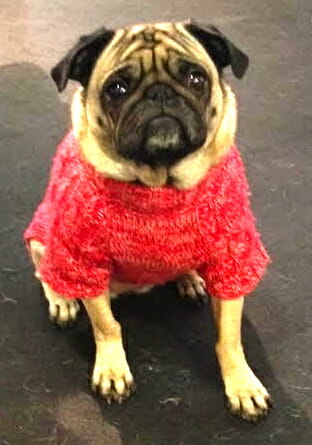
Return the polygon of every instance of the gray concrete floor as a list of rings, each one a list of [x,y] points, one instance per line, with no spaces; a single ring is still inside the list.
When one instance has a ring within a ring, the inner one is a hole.
[[[312,4],[310,0],[257,0],[180,2],[169,1],[82,1],[0,0],[1,43],[0,48],[0,327],[0,444],[97,444],[151,445],[264,444],[288,444],[309,445],[312,441],[312,385],[311,320],[312,208],[311,204],[312,178],[311,148],[312,132],[312,91],[311,84]],[[249,360],[271,391],[275,402],[275,408],[268,419],[256,427],[232,418],[225,410],[220,380],[213,352],[213,329],[209,311],[191,309],[180,302],[172,287],[156,291],[149,297],[119,301],[114,310],[125,327],[129,357],[138,385],[136,395],[122,406],[109,407],[89,393],[88,378],[92,365],[93,349],[91,333],[86,319],[82,318],[74,329],[64,332],[54,328],[48,323],[45,304],[40,300],[38,287],[33,279],[22,241],[22,233],[43,193],[50,161],[56,144],[68,125],[68,105],[72,89],[59,97],[48,75],[48,71],[79,34],[90,31],[100,25],[114,26],[146,20],[181,19],[190,17],[217,24],[248,52],[251,58],[251,67],[245,80],[239,82],[229,78],[238,95],[240,113],[238,142],[246,161],[253,194],[253,204],[261,232],[274,261],[263,282],[248,301],[244,323]],[[176,404],[167,399],[176,398]]]

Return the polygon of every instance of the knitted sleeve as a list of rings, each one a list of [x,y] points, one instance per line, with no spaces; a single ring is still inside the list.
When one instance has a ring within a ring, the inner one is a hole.
[[[53,290],[65,297],[70,298],[86,298],[97,297],[108,288],[110,277],[110,263],[108,254],[105,250],[105,242],[102,241],[103,233],[100,234],[87,224],[80,224],[81,215],[77,214],[70,217],[66,214],[64,218],[55,217],[50,228],[46,246],[46,250],[40,267],[40,271],[43,281],[50,285]]]
[[[108,288],[110,273],[110,266],[106,228],[106,219],[105,212],[101,205],[102,201],[98,195],[96,187],[87,175],[82,164],[77,157],[67,155],[61,175],[54,170],[51,191],[52,198],[49,207],[49,215],[45,230],[45,254],[40,267],[40,272],[43,280],[50,285],[53,290],[65,297],[72,298],[85,298],[96,297]]]
[[[31,222],[25,231],[24,237],[27,247],[29,247],[29,242],[33,239],[35,239],[45,246],[46,240],[47,229],[52,211],[51,206],[57,197],[57,195],[60,185],[61,178],[66,177],[66,169],[71,168],[72,149],[75,142],[72,131],[69,131],[58,146],[52,161],[52,165],[49,176],[49,181],[43,198],[40,204],[37,208],[33,218]]]
[[[49,184],[44,198],[24,235],[27,244],[32,238],[41,242],[45,247],[45,253],[40,266],[40,273],[44,282],[50,285],[53,290],[65,297],[72,298],[86,298],[99,296],[108,286],[110,271],[110,263],[106,246],[105,218],[97,200],[97,190],[87,176],[84,168],[77,155],[73,134],[70,131],[59,146],[53,161]]]
[[[270,260],[257,231],[254,216],[250,207],[249,196],[249,189],[243,165],[238,151],[223,173],[225,175],[222,193],[218,195],[214,203],[215,221],[207,221],[203,231],[210,239],[206,265],[202,269],[201,274],[205,280],[207,290],[212,296],[222,299],[232,299],[244,296],[252,291],[261,279]]]

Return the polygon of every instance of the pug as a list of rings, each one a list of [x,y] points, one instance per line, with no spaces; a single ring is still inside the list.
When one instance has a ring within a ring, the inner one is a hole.
[[[123,401],[134,389],[134,381],[123,346],[121,327],[111,311],[111,298],[125,292],[144,292],[154,286],[176,280],[180,294],[198,302],[209,293],[217,331],[216,351],[230,411],[246,420],[255,421],[266,415],[271,404],[269,393],[250,368],[246,360],[241,341],[241,321],[245,296],[253,290],[265,271],[269,258],[257,232],[249,201],[249,191],[242,160],[234,143],[237,110],[235,96],[222,75],[228,65],[237,78],[242,78],[248,68],[248,57],[214,26],[190,21],[178,23],[141,24],[113,31],[103,28],[81,38],[52,70],[52,77],[61,93],[70,79],[81,84],[74,95],[71,109],[72,127],[58,147],[53,163],[49,184],[44,197],[25,233],[25,239],[49,306],[50,317],[62,326],[76,319],[80,307],[78,301],[84,305],[93,329],[97,349],[91,385],[108,401]]]

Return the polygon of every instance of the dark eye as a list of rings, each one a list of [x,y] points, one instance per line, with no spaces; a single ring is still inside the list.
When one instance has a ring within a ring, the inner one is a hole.
[[[202,72],[198,70],[191,70],[188,74],[188,84],[190,89],[197,93],[203,93],[205,89],[206,83],[206,77],[203,72]]]
[[[124,98],[127,95],[128,91],[128,86],[126,82],[123,80],[119,79],[109,82],[108,84],[105,88],[105,92],[109,99],[112,100],[116,100]]]

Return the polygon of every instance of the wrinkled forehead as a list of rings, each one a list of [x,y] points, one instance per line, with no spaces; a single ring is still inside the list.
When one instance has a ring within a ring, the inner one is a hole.
[[[192,59],[201,59],[207,62],[207,55],[200,45],[186,30],[182,23],[158,23],[156,24],[143,24],[117,30],[115,36],[101,57],[101,67],[108,71],[115,70],[117,66],[124,66],[136,62],[140,63],[142,69],[146,72],[153,70],[160,70],[163,66],[167,64],[170,57],[182,57]]]
[[[121,32],[120,39],[125,38],[134,53],[141,50],[148,49],[156,49],[162,46],[171,47],[183,53],[188,51],[192,40],[181,23],[159,23],[157,24],[147,24],[137,25],[118,31]]]

